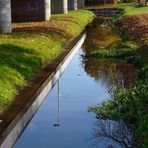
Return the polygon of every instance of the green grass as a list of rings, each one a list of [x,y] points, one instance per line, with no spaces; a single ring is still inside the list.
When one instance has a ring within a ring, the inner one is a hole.
[[[130,15],[141,14],[148,14],[148,7],[139,7],[138,8],[137,3],[128,3],[130,4],[126,3],[128,4],[124,4],[120,6],[119,4],[119,6],[125,10],[124,16]]]
[[[11,34],[0,34],[0,111],[4,111],[12,102],[21,89],[28,85],[34,74],[50,63],[58,56],[61,54],[66,43],[71,39],[77,36],[84,28],[93,18],[93,13],[83,10],[73,11],[66,15],[53,15],[51,21],[47,22],[27,23],[21,23],[13,24],[13,28],[14,32]]]
[[[138,14],[147,14],[148,12],[148,7],[138,7],[138,4],[136,3],[119,3],[115,4],[110,4],[103,6],[98,6],[99,9],[106,8],[115,8],[124,9],[124,13],[123,16],[131,15]]]
[[[68,13],[67,17],[62,17],[65,15],[63,14],[54,15],[53,19],[51,20],[58,20],[62,21],[63,24],[65,20],[65,22],[66,22],[64,26],[64,28],[66,28],[65,25],[68,27],[67,30],[70,33],[75,34],[75,35],[80,33],[82,27],[83,29],[85,24],[86,26],[86,23],[89,23],[90,21],[90,16],[93,17],[94,17],[94,13],[93,15],[92,12],[84,10],[78,10],[77,13],[74,11],[69,11],[69,15]],[[67,23],[68,21],[68,25]]]

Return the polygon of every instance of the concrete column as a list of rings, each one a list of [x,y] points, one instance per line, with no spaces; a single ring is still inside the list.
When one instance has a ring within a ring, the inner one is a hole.
[[[85,0],[78,0],[77,4],[78,2],[78,8],[84,8],[85,6]]]
[[[12,32],[11,27],[11,4],[10,0],[0,0],[0,33],[11,33]]]
[[[68,0],[68,10],[77,10],[77,0]]]
[[[51,17],[51,0],[45,0],[45,21],[49,21]]]
[[[59,13],[64,13],[64,14],[68,13],[68,0],[51,0],[51,12],[52,14]]]

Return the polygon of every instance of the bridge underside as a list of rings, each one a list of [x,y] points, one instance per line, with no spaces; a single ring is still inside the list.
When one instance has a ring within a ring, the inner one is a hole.
[[[77,10],[77,0],[68,0],[68,10]]]
[[[42,21],[46,21],[50,20],[50,16],[51,12],[50,7],[50,0],[29,0],[31,1],[25,0],[21,0],[17,1],[15,0],[11,0],[12,19],[12,22],[25,22]]]
[[[64,13],[64,14],[68,13],[68,0],[51,0],[51,12],[52,14],[59,13]]]
[[[77,0],[77,4],[78,8],[83,8],[85,5],[85,0]]]

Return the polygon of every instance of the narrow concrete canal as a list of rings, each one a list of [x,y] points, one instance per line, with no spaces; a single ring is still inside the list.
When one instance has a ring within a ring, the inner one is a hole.
[[[127,127],[126,124],[119,120],[119,121],[96,119],[95,114],[88,111],[89,106],[100,104],[104,101],[109,100],[111,91],[114,87],[119,81],[123,83],[123,85],[128,85],[136,76],[136,71],[133,66],[128,64],[123,61],[118,61],[110,59],[98,59],[88,58],[86,55],[87,50],[91,50],[91,48],[97,47],[101,47],[115,41],[119,39],[112,30],[107,27],[104,21],[98,20],[98,24],[89,29],[86,41],[84,45],[84,49],[79,50],[74,57],[66,70],[52,90],[49,94],[46,99],[25,130],[22,135],[18,140],[14,147],[17,148],[73,148],[91,148],[95,147],[104,148],[124,148],[126,144],[126,146],[130,147],[132,136],[130,135],[130,131]],[[95,43],[92,45],[93,41]]]
[[[89,77],[83,68],[82,63],[82,59],[81,55],[83,50],[80,50],[75,56],[71,63],[63,75],[48,96],[46,100],[41,107],[28,126],[16,144],[14,148],[42,148],[40,147],[47,148],[77,148],[83,147],[87,148],[94,147],[92,141],[93,128],[95,128],[95,121],[96,123],[95,115],[87,112],[88,106],[91,105],[95,105],[102,102],[104,99],[108,98],[108,94],[106,90],[101,81],[97,82],[93,78]],[[109,144],[118,145],[111,140],[110,139],[107,143],[105,139],[98,145],[101,147],[107,147]],[[58,121],[58,95],[60,96],[59,109],[59,124]],[[58,84],[59,86],[59,95],[58,92]]]

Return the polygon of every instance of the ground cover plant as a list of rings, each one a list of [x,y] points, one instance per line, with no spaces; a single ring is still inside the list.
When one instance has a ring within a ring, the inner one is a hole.
[[[30,84],[34,74],[50,63],[58,56],[62,53],[65,45],[68,41],[75,37],[79,34],[84,30],[86,25],[92,20],[94,16],[91,12],[83,10],[79,10],[77,11],[72,11],[66,15],[53,15],[51,21],[47,22],[25,23],[18,23],[12,24],[13,32],[12,34],[0,34],[0,112],[4,111],[9,106],[21,89]]]
[[[133,55],[135,55],[137,49],[137,45],[132,42],[126,41],[128,42],[121,42],[112,46],[109,48],[105,49],[101,49],[94,51],[93,51],[87,56],[102,58],[122,58],[127,57]]]

